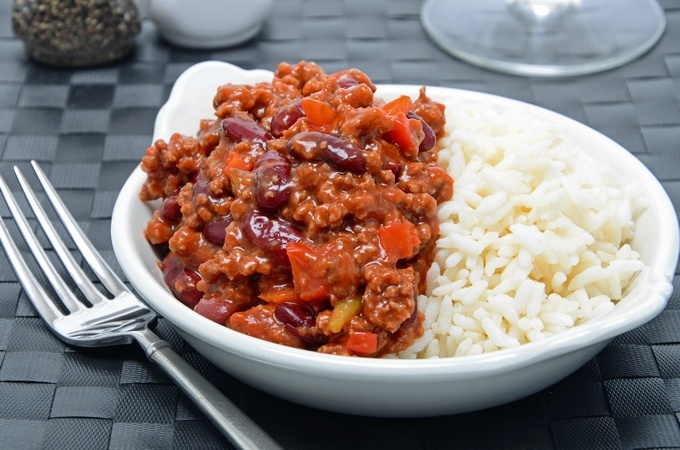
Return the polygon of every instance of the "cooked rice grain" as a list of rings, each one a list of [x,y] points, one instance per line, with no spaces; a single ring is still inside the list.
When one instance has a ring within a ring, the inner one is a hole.
[[[528,109],[514,109],[501,112],[481,105],[452,101],[447,104],[447,137],[441,140],[440,162],[456,180],[453,199],[440,206],[441,234],[435,260],[428,274],[428,293],[419,297],[419,308],[425,315],[425,333],[412,347],[396,356],[403,358],[447,357],[480,354],[544,339],[611,311],[635,275],[645,267],[628,243],[633,236],[635,219],[645,209],[645,200],[640,198],[637,185],[620,186],[611,170],[568,142],[559,128],[545,119],[533,116]]]

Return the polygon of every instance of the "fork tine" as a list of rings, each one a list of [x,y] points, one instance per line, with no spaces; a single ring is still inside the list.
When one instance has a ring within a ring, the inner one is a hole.
[[[105,297],[98,291],[82,269],[75,260],[58,234],[25,177],[18,167],[14,166],[15,173],[29,204],[48,239],[72,278],[85,297],[93,304],[100,303],[106,301]]]
[[[105,287],[115,296],[130,291],[101,256],[79,226],[61,199],[45,174],[36,161],[31,161],[34,170],[41,184],[51,203],[74,242],[85,259]]]
[[[0,176],[0,190],[15,222],[25,239],[33,255],[65,306],[69,311],[75,312],[85,307],[76,301],[75,297],[59,275],[32,230],[25,216],[21,211],[6,182]],[[50,297],[36,281],[29,268],[12,239],[3,221],[2,227],[2,243],[15,270],[19,279],[39,313],[51,323],[55,318],[63,315],[55,305],[50,301]]]
[[[17,276],[36,309],[43,319],[50,324],[55,320],[63,315],[52,302],[44,301],[48,295],[42,287],[35,279],[16,245],[11,237],[3,219],[0,216],[0,241]]]

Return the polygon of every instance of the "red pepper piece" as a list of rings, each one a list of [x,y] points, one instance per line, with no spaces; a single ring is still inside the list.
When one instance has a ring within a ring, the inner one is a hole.
[[[347,350],[360,356],[367,356],[373,354],[377,351],[377,334],[372,332],[353,331],[349,333],[346,345]]]
[[[308,97],[302,98],[301,105],[303,110],[310,124],[317,127],[323,127],[332,123],[336,117],[336,111],[328,104],[322,101]]]
[[[414,158],[418,154],[420,144],[425,135],[423,131],[421,122],[416,119],[409,119],[405,113],[399,112],[393,116],[393,128],[385,134],[385,138],[399,146],[405,156],[409,158]]]
[[[400,259],[406,259],[410,258],[416,253],[420,240],[415,233],[411,224],[400,222],[394,222],[383,225],[379,230],[379,237],[380,245],[388,262],[393,263]]]
[[[295,290],[301,299],[307,301],[316,301],[328,298],[330,290],[330,285],[326,273],[318,269],[316,249],[304,242],[290,242],[285,249],[290,260]]]
[[[387,114],[392,115],[397,115],[398,113],[402,113],[405,115],[409,113],[413,106],[413,103],[410,97],[403,95],[385,104],[382,108]]]
[[[274,303],[278,304],[287,303],[298,303],[299,299],[297,294],[295,291],[293,286],[289,285],[282,286],[277,286],[271,287],[268,291],[260,293],[258,297],[268,303]]]
[[[241,170],[250,171],[253,167],[252,161],[248,161],[241,155],[236,152],[231,152],[227,159],[227,163],[225,169],[228,173],[231,168]]]

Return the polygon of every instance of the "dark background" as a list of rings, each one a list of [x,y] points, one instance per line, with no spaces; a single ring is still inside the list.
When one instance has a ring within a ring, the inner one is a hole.
[[[22,43],[12,35],[8,0],[0,5],[0,174],[18,191],[11,166],[28,166],[29,159],[38,159],[85,230],[110,263],[117,267],[110,242],[110,216],[117,193],[151,141],[154,119],[177,76],[194,63],[212,59],[227,61],[245,68],[275,69],[279,61],[315,60],[330,72],[358,66],[378,83],[404,83],[448,86],[502,95],[543,106],[587,124],[620,143],[642,161],[659,178],[676,206],[680,205],[679,147],[680,131],[680,1],[664,0],[668,24],[664,37],[650,53],[623,67],[596,75],[559,79],[526,78],[499,74],[472,67],[445,54],[428,40],[419,22],[420,0],[277,0],[264,30],[254,39],[237,47],[215,51],[192,51],[173,48],[157,36],[153,24],[146,21],[133,54],[116,64],[80,70],[56,70],[27,60]],[[680,448],[680,292],[676,292],[661,315],[646,325],[617,338],[594,359],[565,380],[528,398],[497,408],[453,416],[422,419],[381,419],[347,416],[307,408],[266,395],[220,372],[185,344],[163,319],[154,328],[287,449],[405,448],[412,449],[477,448],[530,449],[587,449]],[[0,449],[58,448],[71,449],[176,448],[223,448],[229,445],[163,374],[134,346],[115,348],[108,352],[80,350],[65,346],[47,330],[26,298],[4,256],[0,252]],[[10,216],[2,203],[0,214]]]

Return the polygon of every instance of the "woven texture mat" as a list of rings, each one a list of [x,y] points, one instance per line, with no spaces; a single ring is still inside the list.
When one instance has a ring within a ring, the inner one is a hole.
[[[430,42],[419,23],[419,0],[277,0],[264,30],[254,39],[238,47],[216,51],[191,51],[174,48],[159,38],[153,24],[146,21],[133,54],[115,65],[83,70],[56,70],[30,62],[11,30],[8,0],[0,8],[0,172],[14,190],[19,190],[11,166],[27,166],[31,158],[41,162],[78,221],[111,264],[117,268],[109,235],[111,213],[118,191],[150,142],[155,117],[179,74],[194,63],[211,59],[227,61],[245,68],[275,69],[279,61],[314,60],[330,71],[359,67],[378,83],[409,83],[448,86],[497,94],[543,106],[587,124],[619,142],[639,158],[658,177],[678,208],[680,201],[680,2],[664,0],[668,23],[664,37],[650,53],[623,67],[597,75],[560,79],[543,79],[508,76],[478,69],[450,57]],[[517,449],[587,449],[680,448],[680,291],[672,297],[666,310],[651,322],[616,339],[595,358],[562,382],[520,401],[480,412],[425,419],[384,419],[347,416],[310,409],[267,395],[225,375],[185,344],[164,319],[154,329],[287,449],[358,449],[389,448],[409,449],[488,448]],[[108,352],[76,349],[64,345],[48,331],[29,303],[2,253],[0,257],[0,448],[137,449],[230,448],[208,421],[135,346],[112,348]],[[3,203],[0,214],[10,216]]]

